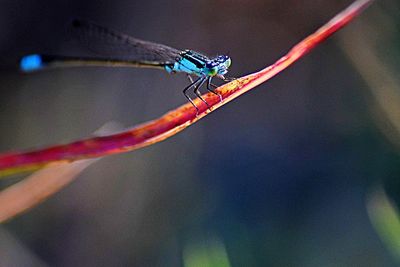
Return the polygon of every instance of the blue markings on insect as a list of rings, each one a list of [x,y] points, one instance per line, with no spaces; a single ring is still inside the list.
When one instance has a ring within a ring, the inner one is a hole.
[[[41,69],[43,67],[43,63],[42,58],[40,55],[36,54],[31,54],[33,55],[28,55],[23,57],[20,62],[20,67],[22,71],[29,72]]]
[[[181,57],[172,65],[166,65],[165,68],[169,73],[174,72],[182,72],[186,73],[190,75],[194,75],[202,77],[212,77],[216,75],[222,76],[227,73],[227,70],[231,64],[231,59],[227,56],[223,56],[223,55],[210,59],[196,52],[189,50],[184,50],[180,55]]]
[[[174,71],[179,72],[184,72],[189,74],[193,74],[199,76],[201,76],[203,73],[203,69],[202,67],[200,68],[190,60],[185,58],[181,58],[179,61],[175,62],[174,67]]]

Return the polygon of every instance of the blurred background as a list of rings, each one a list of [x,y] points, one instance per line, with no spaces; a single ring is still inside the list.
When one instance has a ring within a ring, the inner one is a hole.
[[[91,166],[73,183],[39,206],[0,226],[0,266],[354,266],[397,266],[400,261],[400,227],[397,210],[400,199],[400,81],[398,74],[400,66],[400,3],[395,0],[377,2],[352,23],[281,74],[164,142],[130,153],[107,157]],[[348,5],[352,1],[278,1],[274,0],[196,1],[89,1],[68,0],[60,1],[2,0],[0,12],[0,151],[32,149],[87,137],[107,122],[113,121],[127,127],[155,118],[185,102],[182,90],[188,82],[184,75],[171,75],[160,70],[116,68],[76,68],[51,70],[27,75],[19,72],[15,64],[21,56],[31,53],[71,55],[91,53],[67,38],[64,25],[73,18],[84,18],[139,38],[158,42],[180,49],[189,48],[209,55],[228,54],[234,59],[229,75],[239,77],[270,64]],[[18,177],[1,181],[3,189]]]

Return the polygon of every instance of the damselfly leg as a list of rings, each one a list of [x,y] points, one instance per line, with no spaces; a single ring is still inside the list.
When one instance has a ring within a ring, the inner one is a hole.
[[[236,80],[236,78],[232,77],[224,77],[223,81],[228,82],[230,82]]]
[[[208,103],[203,99],[199,90],[199,89],[204,83],[207,79],[205,76],[198,84],[194,86],[194,92],[197,97],[203,102],[206,104],[208,109],[210,109],[210,107]]]
[[[212,85],[215,88],[219,87],[211,83],[211,81],[212,77],[208,77],[207,82],[207,84],[206,89],[210,92],[218,96],[219,96],[220,100],[221,103],[223,99],[222,97],[223,96],[213,90],[211,87]]]
[[[191,84],[186,87],[183,91],[183,93],[185,96],[189,101],[196,109],[196,114],[200,113],[198,108],[195,104],[191,97],[188,95],[187,91],[192,88],[194,93],[201,101],[207,105],[208,109],[210,109],[210,107],[206,100],[202,97],[200,92],[199,89],[205,82],[207,79],[207,77],[200,77],[194,81],[192,77],[188,75],[187,77],[191,82]]]
[[[192,76],[188,74],[187,77],[191,83],[194,83],[194,81],[192,77],[190,77]]]
[[[199,112],[199,111],[198,107],[195,104],[193,100],[191,98],[187,93],[188,90],[194,86],[195,86],[200,82],[202,81],[203,77],[200,77],[194,81],[193,81],[193,79],[189,76],[188,76],[191,81],[192,81],[183,91],[184,96],[186,97],[191,104],[195,107],[196,111],[196,116]]]
[[[188,95],[185,92],[190,88],[193,86],[195,95],[206,104],[208,108],[210,108],[209,104],[203,99],[199,90],[203,84],[207,81],[206,89],[210,92],[216,95],[220,98],[220,102],[221,101],[223,100],[222,95],[221,95],[213,90],[211,87],[217,88],[218,86],[211,83],[212,77],[201,77],[198,79],[194,81],[192,77],[189,75],[187,75],[188,78],[191,83],[184,91],[185,96],[189,99]],[[192,101],[190,102],[197,108],[193,103]]]

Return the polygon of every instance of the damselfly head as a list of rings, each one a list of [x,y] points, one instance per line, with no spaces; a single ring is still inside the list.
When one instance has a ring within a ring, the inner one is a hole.
[[[208,75],[213,76],[217,75],[217,76],[221,77],[228,72],[228,68],[229,68],[231,64],[231,60],[229,56],[224,55],[220,55],[212,59],[206,63],[206,68],[208,72]]]

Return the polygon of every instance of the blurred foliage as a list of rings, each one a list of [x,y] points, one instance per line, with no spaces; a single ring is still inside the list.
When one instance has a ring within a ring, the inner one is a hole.
[[[185,267],[227,267],[231,266],[229,262],[228,256],[224,245],[221,241],[215,238],[212,240],[207,240],[200,244],[201,238],[198,238],[197,240],[185,246],[183,250],[183,261]]]
[[[394,205],[388,198],[386,194],[381,189],[369,197],[367,205],[368,210],[370,218],[377,232],[380,236],[382,240],[386,245],[398,262],[400,262],[400,218],[399,213],[397,209]]]

